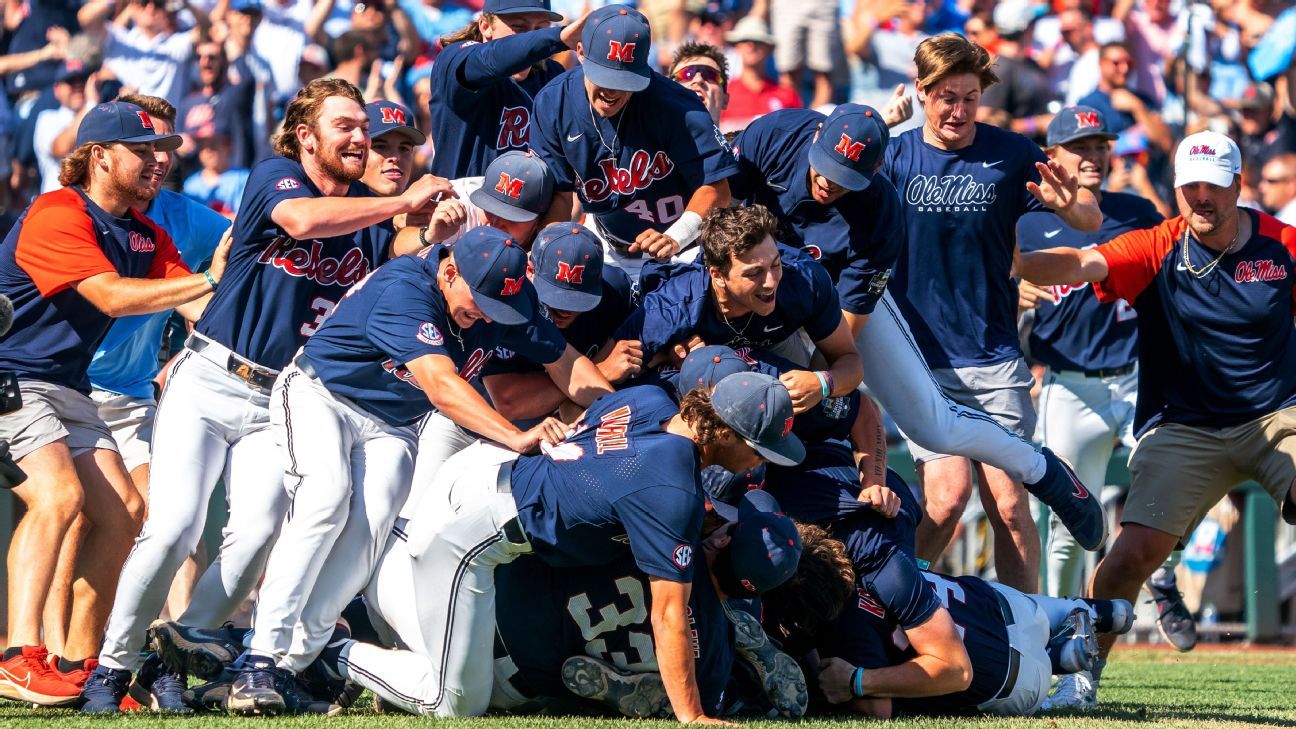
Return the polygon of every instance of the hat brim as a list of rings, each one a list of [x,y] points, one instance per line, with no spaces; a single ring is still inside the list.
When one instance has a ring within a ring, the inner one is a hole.
[[[492,196],[481,187],[469,194],[469,199],[472,204],[485,211],[510,222],[530,222],[536,220],[541,212],[530,211],[518,206],[507,204]]]
[[[632,92],[639,92],[645,90],[651,82],[651,69],[645,67],[642,72],[604,67],[586,57],[586,61],[583,65],[584,74],[592,83],[601,88],[613,90]]]
[[[526,323],[531,320],[534,313],[531,305],[529,296],[522,294],[512,296],[513,301],[505,301],[494,296],[488,295],[470,287],[471,294],[479,310],[492,321],[506,325],[517,325]]]
[[[417,145],[421,145],[425,143],[427,139],[426,135],[422,131],[410,126],[398,126],[386,130],[375,135],[371,135],[371,139],[392,134],[400,134],[405,136],[413,143]]]
[[[530,13],[543,14],[546,19],[552,22],[562,22],[566,17],[556,12],[543,10],[534,6],[516,6],[490,11],[494,15],[517,15]]]
[[[1182,173],[1176,171],[1174,185],[1175,189],[1190,184],[1200,182],[1205,182],[1220,187],[1230,187],[1233,183],[1237,174],[1217,168],[1206,166],[1202,166],[1195,169],[1187,170]]]
[[[768,443],[761,443],[745,439],[747,443],[751,447],[768,462],[782,466],[794,466],[799,464],[805,459],[806,453],[805,446],[795,434],[789,433]]]
[[[155,143],[157,151],[167,152],[174,151],[180,147],[183,141],[181,136],[176,134],[164,135],[155,134],[151,135],[140,135],[116,140],[104,141],[92,140],[103,144],[118,143]]]
[[[1109,141],[1114,141],[1118,139],[1119,135],[1110,132],[1102,131],[1096,132],[1078,132],[1059,140],[1053,141],[1047,141],[1048,146],[1067,144],[1081,139],[1092,138],[1100,138]]]
[[[839,162],[821,148],[816,141],[809,150],[809,162],[814,169],[830,181],[850,191],[861,191],[867,189],[871,182],[871,175],[865,175]]]
[[[551,308],[563,311],[584,313],[595,309],[601,301],[602,297],[600,280],[600,293],[591,293],[560,287],[547,280],[537,277],[533,281],[538,297],[543,304]]]

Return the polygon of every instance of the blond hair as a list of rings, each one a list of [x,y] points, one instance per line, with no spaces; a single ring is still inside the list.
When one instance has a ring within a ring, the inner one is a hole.
[[[342,96],[353,100],[362,107],[365,103],[361,91],[354,85],[342,79],[334,78],[321,78],[311,82],[298,91],[285,113],[282,130],[274,139],[274,151],[281,156],[300,161],[301,147],[296,135],[296,129],[303,124],[314,131],[318,130],[318,122],[323,104],[327,98],[334,96]]]
[[[992,59],[985,49],[961,35],[950,32],[931,37],[918,44],[914,59],[917,70],[917,85],[925,90],[933,88],[936,84],[948,77],[969,73],[978,76],[982,90],[998,82],[998,78],[992,68]]]
[[[88,182],[91,149],[95,146],[103,146],[102,143],[90,142],[80,146],[60,161],[59,183],[64,186],[70,186],[75,185],[84,187]]]

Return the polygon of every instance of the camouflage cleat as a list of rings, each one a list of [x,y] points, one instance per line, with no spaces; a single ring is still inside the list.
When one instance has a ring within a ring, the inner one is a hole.
[[[671,708],[659,673],[625,673],[604,661],[585,656],[574,656],[565,661],[562,668],[562,678],[565,686],[578,696],[602,703],[625,716],[635,718],[649,718],[670,716]]]
[[[800,667],[793,658],[779,650],[767,636],[756,617],[740,610],[727,609],[726,613],[736,629],[738,657],[752,667],[759,677],[763,691],[774,707],[785,717],[799,718],[805,715],[809,701],[807,683]]]

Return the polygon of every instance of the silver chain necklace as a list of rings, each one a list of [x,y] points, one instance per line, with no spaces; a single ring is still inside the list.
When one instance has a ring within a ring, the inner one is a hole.
[[[1196,279],[1200,279],[1207,275],[1216,268],[1223,258],[1233,250],[1237,243],[1241,228],[1240,219],[1232,241],[1217,257],[1200,269],[1194,269],[1190,261],[1188,248],[1190,237],[1190,230],[1186,226],[1185,228],[1182,244],[1182,261],[1185,269]]]
[[[601,128],[591,103],[589,107],[591,121],[602,146],[606,149],[611,157],[615,158],[617,154],[617,147],[608,145],[601,132]],[[626,115],[624,115],[624,107],[619,115],[617,122],[614,128],[613,141],[615,145],[619,145],[619,135],[620,127]]]

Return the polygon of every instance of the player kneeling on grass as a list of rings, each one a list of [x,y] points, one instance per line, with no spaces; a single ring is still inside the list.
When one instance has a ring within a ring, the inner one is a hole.
[[[678,720],[707,722],[696,681],[687,614],[696,545],[700,540],[704,508],[698,470],[713,463],[738,471],[770,459],[791,465],[799,461],[805,449],[789,431],[793,411],[787,389],[774,378],[748,373],[723,380],[711,395],[700,389],[690,393],[679,407],[657,387],[632,387],[598,399],[563,441],[542,455],[521,457],[485,443],[473,446],[449,460],[404,524],[399,521],[365,597],[368,605],[408,649],[395,652],[353,641],[340,646],[335,661],[339,673],[409,712],[437,716],[476,716],[488,710],[494,681],[491,659],[492,636],[496,630],[494,568],[531,552],[553,567],[597,566],[628,552],[649,579],[652,632],[665,689]]]

